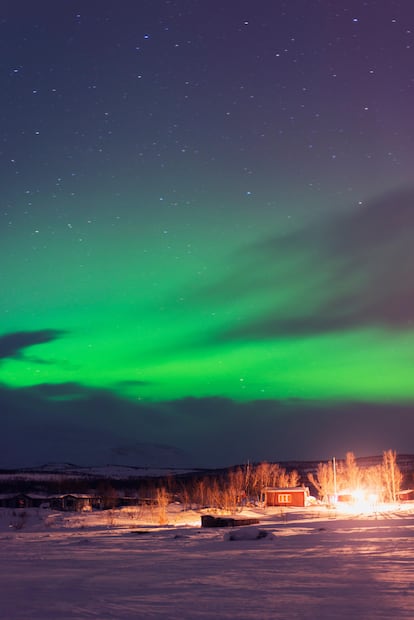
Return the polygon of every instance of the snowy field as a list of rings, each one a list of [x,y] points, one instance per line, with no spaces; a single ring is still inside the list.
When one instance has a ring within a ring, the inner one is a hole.
[[[324,508],[243,511],[241,517],[254,516],[260,519],[260,525],[240,527],[233,530],[200,528],[200,514],[192,511],[183,512],[179,506],[170,507],[167,526],[158,525],[155,510],[133,509],[98,513],[72,514],[33,509],[24,511],[23,517],[9,509],[0,509],[1,577],[0,619],[4,620],[113,619],[258,620],[414,619],[414,506],[407,505],[371,514],[340,513]]]

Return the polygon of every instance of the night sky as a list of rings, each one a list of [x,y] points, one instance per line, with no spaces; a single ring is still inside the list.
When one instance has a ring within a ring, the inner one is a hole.
[[[389,449],[413,453],[414,413],[414,8],[412,0],[126,0],[119,2],[104,0],[2,0],[0,11],[0,416],[0,466],[7,467],[66,461],[82,464],[125,463],[137,465],[218,466],[255,460],[321,459],[351,451],[362,457]]]

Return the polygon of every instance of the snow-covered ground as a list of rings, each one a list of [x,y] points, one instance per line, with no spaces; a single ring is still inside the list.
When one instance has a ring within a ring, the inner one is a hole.
[[[142,478],[159,477],[165,477],[179,474],[190,473],[195,470],[186,468],[150,467],[136,467],[119,465],[85,466],[81,466],[65,463],[50,463],[39,467],[0,471],[0,481],[4,481],[8,482],[12,480],[31,481],[47,481],[60,480],[64,477],[71,479],[99,478],[115,480],[120,479],[122,480]]]
[[[114,619],[254,620],[414,619],[414,506],[408,505],[368,515],[332,511],[325,508],[243,510],[242,517],[253,516],[260,519],[260,525],[240,527],[233,530],[200,528],[200,513],[172,505],[169,509],[167,526],[160,526],[155,508],[130,508],[117,511],[83,514],[58,513],[37,509],[26,510],[23,515],[8,509],[0,509],[0,618],[6,620]]]

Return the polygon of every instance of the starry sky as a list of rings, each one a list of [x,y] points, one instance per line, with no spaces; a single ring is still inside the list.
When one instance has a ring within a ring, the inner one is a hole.
[[[139,465],[218,466],[255,460],[320,459],[353,451],[360,457],[390,449],[413,453],[414,409],[414,243],[414,7],[411,0],[254,0],[98,0],[4,0],[0,9],[0,288],[0,467],[66,461],[84,464],[122,463]]]

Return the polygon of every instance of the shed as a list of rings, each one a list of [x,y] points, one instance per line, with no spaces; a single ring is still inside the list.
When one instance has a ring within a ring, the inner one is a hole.
[[[408,489],[406,490],[402,490],[397,493],[397,497],[399,501],[413,501],[414,499],[414,490],[412,489]]]
[[[86,511],[102,507],[102,499],[93,495],[75,494],[64,494],[58,496],[50,497],[50,507],[56,510],[69,511],[75,511],[79,512]]]
[[[202,527],[231,527],[251,525],[259,523],[259,520],[254,518],[243,518],[221,517],[216,517],[212,515],[201,515],[201,521]]]
[[[3,508],[14,508],[21,507],[21,504],[19,502],[21,498],[21,494],[11,493],[3,493],[1,494],[0,495],[0,507]]]
[[[289,488],[265,487],[262,491],[262,498],[266,506],[288,506],[303,507],[308,504],[308,499],[310,495],[308,487],[302,486],[301,487]]]
[[[39,507],[43,504],[48,501],[48,496],[40,494],[12,493],[6,494],[0,494],[0,507],[11,508],[24,508]]]

